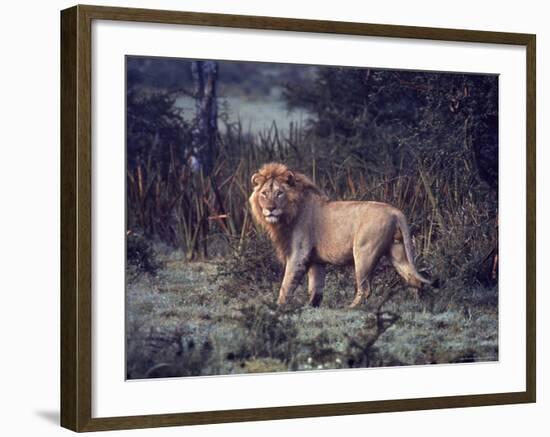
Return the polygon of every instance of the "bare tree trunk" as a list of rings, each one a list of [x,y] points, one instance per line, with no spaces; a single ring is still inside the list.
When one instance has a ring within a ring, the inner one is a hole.
[[[213,165],[217,151],[217,108],[216,85],[218,73],[218,64],[214,61],[194,61],[191,68],[195,84],[195,94],[196,114],[195,127],[193,131],[193,154],[198,163],[196,170],[202,169],[204,175],[208,177],[213,169]]]

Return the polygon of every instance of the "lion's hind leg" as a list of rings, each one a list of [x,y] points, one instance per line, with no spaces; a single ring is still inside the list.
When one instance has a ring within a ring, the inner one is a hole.
[[[398,273],[406,282],[409,286],[415,298],[418,299],[418,290],[422,287],[422,282],[419,278],[415,268],[407,258],[405,249],[403,243],[395,240],[390,249],[390,255],[389,257],[392,264]]]
[[[371,295],[371,281],[372,273],[381,255],[379,251],[370,249],[369,247],[362,247],[354,250],[354,258],[356,281],[356,290],[355,297],[349,307],[353,308],[358,306],[365,300]]]
[[[360,306],[362,302],[370,296],[371,292],[371,279],[367,276],[360,279],[357,279],[357,283],[355,291],[355,295],[353,300],[349,307],[354,308]]]

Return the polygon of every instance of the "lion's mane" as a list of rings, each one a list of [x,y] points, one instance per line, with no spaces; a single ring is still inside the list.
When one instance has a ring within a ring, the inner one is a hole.
[[[286,165],[278,163],[269,163],[262,166],[258,172],[253,176],[254,189],[249,199],[252,215],[255,221],[266,230],[273,244],[280,261],[283,263],[289,251],[289,240],[295,224],[295,220],[303,207],[307,206],[306,198],[313,197],[318,201],[324,202],[328,200],[327,196],[316,186],[312,180],[305,175],[301,173],[291,171]],[[268,222],[264,219],[259,201],[259,194],[263,186],[273,179],[285,187],[288,200],[283,213],[281,222],[274,224]]]

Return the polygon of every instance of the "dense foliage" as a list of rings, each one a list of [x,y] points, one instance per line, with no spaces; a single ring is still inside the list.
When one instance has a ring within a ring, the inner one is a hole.
[[[218,90],[238,86],[237,72],[241,70],[240,84],[250,92],[251,84],[262,83],[257,94],[265,96],[266,77],[278,77],[272,82],[281,89],[289,110],[302,107],[311,116],[305,125],[292,124],[285,131],[275,125],[257,135],[244,131],[243,123],[226,123],[220,131],[215,125],[209,133],[209,166],[198,152],[204,133],[196,135],[202,121],[198,104],[194,117],[185,117],[175,103],[177,96],[195,89],[194,96],[199,99],[192,73],[182,74],[181,88],[162,86],[149,78],[145,64],[162,76],[167,71],[182,71],[193,64],[188,61],[174,61],[173,70],[167,69],[165,60],[158,66],[150,60],[141,60],[128,69],[127,112],[128,229],[144,233],[147,238],[166,242],[185,251],[188,259],[226,256],[239,252],[257,234],[248,211],[247,198],[250,192],[249,176],[263,163],[274,160],[282,161],[308,174],[335,199],[377,200],[391,203],[403,209],[412,225],[418,251],[431,268],[445,276],[468,282],[495,283],[496,273],[493,258],[497,250],[498,164],[498,77],[491,75],[382,70],[350,68],[285,66],[281,71],[268,64],[219,63]],[[215,107],[220,122],[225,121],[223,108]]]
[[[486,75],[225,62],[205,66],[188,60],[127,58],[127,277],[126,302],[127,378],[143,378],[368,367],[498,360],[498,76]],[[275,305],[282,268],[275,258],[270,241],[252,222],[249,210],[250,176],[267,161],[281,161],[309,175],[333,199],[377,200],[402,208],[411,226],[419,270],[441,280],[441,289],[423,289],[419,301],[412,298],[392,267],[381,261],[374,275],[372,297],[355,312],[344,307],[352,300],[354,285],[352,268],[329,266],[322,308],[308,308],[304,284],[283,309]],[[302,110],[309,116],[304,124],[288,114],[289,125],[278,126],[269,118],[270,127],[258,132],[246,128],[250,121],[227,116],[252,100],[258,105]],[[228,95],[238,96],[232,107],[215,101]],[[183,96],[192,102],[183,109],[178,102]]]
[[[288,85],[285,95],[290,107],[304,107],[316,116],[308,126],[318,140],[317,153],[325,159],[343,159],[350,155],[370,164],[371,171],[397,175],[405,171],[413,171],[420,163],[439,175],[451,175],[456,172],[477,182],[484,180],[493,187],[497,182],[498,158],[498,77],[487,75],[429,73],[425,72],[379,70],[333,67],[319,68],[317,76],[313,81],[302,81]]]

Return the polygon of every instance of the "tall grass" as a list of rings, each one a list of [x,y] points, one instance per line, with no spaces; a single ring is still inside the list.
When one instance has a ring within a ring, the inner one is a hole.
[[[175,145],[170,145],[168,167],[163,169],[149,156],[127,172],[128,227],[183,249],[188,260],[224,256],[241,249],[246,241],[256,236],[257,229],[251,219],[247,200],[251,192],[250,177],[264,162],[280,161],[309,175],[333,199],[375,200],[390,203],[404,211],[414,234],[417,252],[429,268],[446,277],[483,281],[493,273],[485,273],[497,246],[496,212],[491,209],[496,193],[476,181],[475,172],[466,158],[461,161],[445,162],[445,155],[428,160],[405,146],[390,168],[381,166],[338,150],[338,144],[329,145],[321,143],[300,126],[291,125],[284,136],[275,125],[255,136],[244,132],[240,123],[229,125],[218,138],[219,150],[212,173],[207,177],[200,170],[195,172]]]

